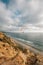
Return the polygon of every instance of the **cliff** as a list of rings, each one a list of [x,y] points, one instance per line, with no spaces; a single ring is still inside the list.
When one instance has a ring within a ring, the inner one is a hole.
[[[43,65],[43,55],[37,54],[36,54],[28,49],[26,48],[21,48],[23,47],[18,44],[19,42],[19,40],[17,44],[16,40],[13,39],[5,35],[4,33],[0,32],[0,65]]]

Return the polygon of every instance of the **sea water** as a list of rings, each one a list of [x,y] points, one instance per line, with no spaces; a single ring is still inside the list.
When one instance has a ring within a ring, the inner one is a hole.
[[[43,51],[43,33],[36,32],[34,33],[35,32],[25,33],[16,33],[6,32],[6,34],[22,42],[25,44],[32,46],[37,49],[41,51]]]

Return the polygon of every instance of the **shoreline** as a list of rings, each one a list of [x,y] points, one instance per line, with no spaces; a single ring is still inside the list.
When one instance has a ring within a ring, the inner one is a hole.
[[[7,34],[7,33],[5,33],[9,37],[15,40],[17,40],[18,42],[22,43],[22,44],[19,44],[23,46],[23,45],[30,46],[31,47],[42,53],[43,53],[43,50],[41,50],[40,48],[34,47],[34,44],[32,45],[29,42],[26,42],[26,40],[25,41],[22,41],[22,40],[21,41],[19,39],[16,39],[15,37],[13,37],[12,36]],[[23,39],[24,40],[24,39]],[[23,44],[23,45],[22,44]]]
[[[22,42],[12,37],[9,37],[12,39],[19,45],[23,48],[25,49],[26,48],[33,52],[37,54],[39,54],[43,55],[43,52],[38,50],[38,49],[30,45],[27,45],[25,41],[25,44]]]

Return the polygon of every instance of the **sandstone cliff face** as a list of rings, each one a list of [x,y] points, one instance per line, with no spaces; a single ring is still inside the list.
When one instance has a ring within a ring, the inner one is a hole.
[[[38,55],[28,49],[24,48],[26,49],[20,48],[21,47],[17,44],[19,43],[15,43],[17,42],[11,38],[6,36],[4,33],[0,32],[0,65],[43,65],[43,56],[42,56],[38,54]]]

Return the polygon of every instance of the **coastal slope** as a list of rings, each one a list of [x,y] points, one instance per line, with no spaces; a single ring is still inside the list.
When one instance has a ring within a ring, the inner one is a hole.
[[[0,32],[0,65],[43,65],[43,55],[37,54],[30,50],[30,49],[22,47],[22,46],[18,44],[19,42],[20,41],[16,42],[16,40],[11,38],[4,34],[5,33]]]

